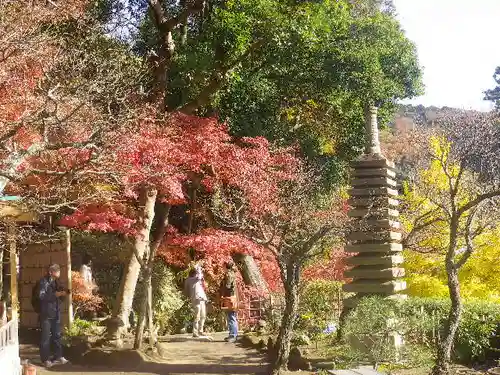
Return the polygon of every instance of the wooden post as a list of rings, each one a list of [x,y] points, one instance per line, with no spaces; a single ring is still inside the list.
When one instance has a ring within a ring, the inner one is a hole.
[[[7,225],[10,261],[10,283],[11,299],[12,319],[18,318],[19,301],[18,294],[17,271],[18,267],[17,254],[16,240],[17,228],[15,222],[9,222]]]

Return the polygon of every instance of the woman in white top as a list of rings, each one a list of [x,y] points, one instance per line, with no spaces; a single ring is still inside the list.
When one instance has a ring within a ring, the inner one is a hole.
[[[92,274],[92,270],[91,266],[92,262],[91,257],[87,254],[86,254],[83,259],[82,265],[80,270],[80,274],[86,286],[92,291],[96,289],[96,285],[93,278]]]

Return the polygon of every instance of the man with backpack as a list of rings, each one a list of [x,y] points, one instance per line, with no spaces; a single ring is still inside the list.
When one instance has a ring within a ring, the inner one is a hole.
[[[60,316],[62,300],[69,294],[69,290],[64,289],[59,282],[60,272],[60,267],[56,264],[52,264],[48,269],[47,275],[40,280],[35,287],[34,293],[32,297],[32,303],[35,311],[39,313],[39,318],[41,329],[41,333],[40,354],[41,360],[45,367],[49,368],[56,364],[64,364],[69,363],[62,355]],[[54,353],[53,360],[51,360],[51,343],[54,348]]]

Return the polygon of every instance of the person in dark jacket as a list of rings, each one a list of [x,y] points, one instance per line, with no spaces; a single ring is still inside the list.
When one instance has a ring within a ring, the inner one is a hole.
[[[224,340],[230,342],[235,342],[238,335],[237,307],[237,294],[235,269],[234,263],[230,261],[226,263],[226,267],[227,271],[221,286],[220,291],[221,297],[226,298],[231,298],[233,307],[227,309],[227,317],[229,336]]]
[[[41,340],[40,347],[40,355],[42,363],[48,368],[52,367],[55,364],[65,364],[69,362],[62,356],[60,317],[61,303],[64,297],[68,295],[69,291],[63,289],[58,280],[60,276],[60,267],[56,264],[52,264],[48,269],[47,275],[40,280],[39,287],[40,311]],[[54,360],[51,362],[51,342],[54,348]]]

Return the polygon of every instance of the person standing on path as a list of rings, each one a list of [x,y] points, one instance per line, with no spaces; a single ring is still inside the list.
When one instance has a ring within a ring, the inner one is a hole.
[[[90,291],[88,292],[93,292],[97,290],[97,285],[93,277],[92,268],[92,258],[87,254],[83,257],[82,264],[82,265],[80,269],[80,274],[85,284],[85,287]]]
[[[237,338],[238,334],[237,307],[237,293],[236,282],[235,267],[233,261],[226,262],[226,274],[220,288],[220,292],[222,305],[222,309],[227,311],[227,318],[229,335],[224,341],[231,342],[235,342]]]
[[[185,289],[186,293],[190,299],[194,315],[193,328],[193,337],[204,336],[204,325],[206,317],[206,306],[207,298],[204,287],[204,281],[202,268],[201,264],[197,264],[190,272],[189,276],[186,280],[185,285]]]
[[[60,317],[62,299],[68,295],[69,291],[63,289],[58,280],[60,276],[60,268],[58,264],[52,264],[48,269],[48,274],[39,281],[40,317],[41,334],[40,353],[41,360],[45,367],[49,368],[56,364],[65,364],[69,362],[62,356]],[[51,361],[51,343],[54,348],[54,361]]]

